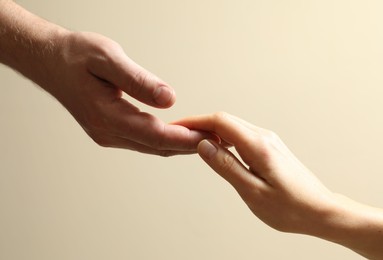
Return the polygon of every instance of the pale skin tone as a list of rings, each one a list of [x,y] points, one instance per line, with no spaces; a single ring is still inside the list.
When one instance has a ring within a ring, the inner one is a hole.
[[[300,162],[275,133],[253,125],[241,119],[226,113],[219,113],[215,114],[190,117],[174,123],[193,129],[199,129],[217,134],[225,143],[232,144],[245,164],[243,164],[223,145],[214,141],[204,140],[198,145],[198,153],[207,164],[233,186],[250,209],[258,218],[268,225],[280,231],[311,235],[343,245],[370,259],[383,259],[383,210],[360,204],[339,194],[333,193],[322,184],[315,175]]]
[[[169,85],[137,64],[128,57],[117,43],[103,36],[94,33],[72,32],[42,19],[29,12],[10,0],[0,0],[0,62],[13,68],[39,85],[57,99],[73,116],[93,140],[101,146],[123,148],[151,154],[165,156],[194,153],[198,144],[207,134],[199,131],[190,130],[185,127],[167,124],[153,115],[141,111],[122,97],[123,92],[147,105],[159,108],[167,108],[173,105],[175,101],[175,92]]]

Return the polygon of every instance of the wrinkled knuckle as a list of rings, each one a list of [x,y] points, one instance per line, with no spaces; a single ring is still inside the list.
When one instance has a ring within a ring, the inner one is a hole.
[[[164,145],[165,141],[164,138],[164,129],[163,131],[161,127],[160,129],[162,130],[159,130],[158,135],[155,139],[154,137],[151,143],[151,147],[158,150],[163,150]],[[158,129],[158,126],[154,125],[153,125],[152,129]]]
[[[149,76],[147,72],[140,70],[133,76],[133,79],[131,83],[131,95],[136,96],[137,96],[141,95],[146,85],[149,80]]]
[[[164,150],[164,148],[166,144],[166,125],[161,122],[158,120],[153,116],[149,114],[145,114],[143,118],[146,122],[146,126],[154,132],[154,134],[150,139],[150,144],[151,148],[158,150]]]
[[[234,158],[228,154],[224,154],[222,158],[221,157],[220,167],[223,172],[231,172],[233,170],[235,162]]]

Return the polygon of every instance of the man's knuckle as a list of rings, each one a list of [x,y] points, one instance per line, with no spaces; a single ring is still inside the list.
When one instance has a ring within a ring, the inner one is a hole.
[[[166,143],[166,125],[156,120],[151,119],[149,122],[150,122],[149,127],[154,131],[155,135],[152,139],[150,146],[155,149],[160,150],[164,150]]]
[[[130,85],[131,86],[130,91],[131,89],[131,95],[136,96],[137,96],[141,95],[146,86],[149,79],[149,75],[145,71],[139,70],[133,77],[133,78]]]

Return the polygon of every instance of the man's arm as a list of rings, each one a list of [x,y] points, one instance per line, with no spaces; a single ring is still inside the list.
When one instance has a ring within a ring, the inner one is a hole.
[[[260,128],[234,116],[224,113],[219,113],[214,115],[191,117],[176,123],[192,129],[199,129],[216,133],[222,140],[233,145],[245,164],[244,165],[228,150],[224,146],[205,140],[199,144],[198,151],[203,160],[232,185],[256,216],[270,226],[280,231],[305,234],[314,236],[341,244],[370,259],[383,259],[383,210],[371,207],[357,203],[345,197],[330,191],[318,180],[316,176],[301,163],[285,145],[276,134],[270,131]]]
[[[102,146],[125,148],[141,152],[166,156],[177,154],[195,153],[198,142],[207,134],[196,131],[191,131],[184,127],[166,124],[153,115],[142,112],[122,97],[122,91],[148,105],[158,108],[167,108],[173,105],[175,101],[175,94],[173,89],[163,81],[138,65],[128,57],[117,43],[101,35],[92,33],[72,32],[38,17],[9,0],[0,0],[0,61],[18,71],[39,85],[59,100],[74,117],[93,140]]]
[[[64,38],[69,32],[63,28],[43,20],[19,6],[12,1],[8,0],[0,0],[0,62],[13,68],[34,81],[41,84],[44,79],[44,76],[53,64],[54,57],[58,55],[58,43],[61,43],[60,39]]]

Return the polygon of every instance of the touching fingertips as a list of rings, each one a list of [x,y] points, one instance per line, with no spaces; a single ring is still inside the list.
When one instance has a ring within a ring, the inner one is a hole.
[[[218,149],[215,143],[214,145],[213,142],[208,140],[204,140],[200,142],[198,146],[198,151],[201,156],[202,157],[209,160],[210,159],[212,159],[216,154],[218,150]]]
[[[170,88],[165,86],[161,86],[157,88],[156,89],[153,94],[154,101],[160,106],[163,107],[168,107],[172,105],[174,103],[175,95],[174,91]]]

